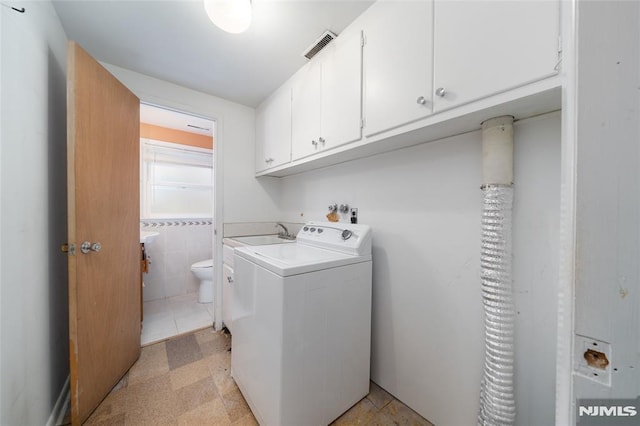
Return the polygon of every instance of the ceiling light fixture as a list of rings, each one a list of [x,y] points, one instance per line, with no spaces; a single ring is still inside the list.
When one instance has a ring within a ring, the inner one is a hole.
[[[236,34],[244,32],[250,26],[252,15],[251,0],[204,0],[204,4],[206,12],[210,20],[218,27],[227,32]]]

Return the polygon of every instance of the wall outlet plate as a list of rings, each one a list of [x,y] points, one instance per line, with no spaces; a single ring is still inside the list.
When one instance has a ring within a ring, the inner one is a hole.
[[[580,335],[576,335],[574,343],[574,371],[582,376],[607,386],[611,386],[611,371],[613,367],[611,364],[612,357],[611,350],[611,344],[600,340],[585,336]]]

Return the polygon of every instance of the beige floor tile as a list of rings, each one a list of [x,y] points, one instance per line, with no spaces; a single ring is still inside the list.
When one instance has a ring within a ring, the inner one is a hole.
[[[125,424],[132,425],[152,424],[159,425],[175,423],[175,415],[177,408],[174,395],[171,390],[169,376],[166,374],[152,378],[137,384],[130,384],[125,388],[111,394],[106,398],[89,420],[95,420],[99,421],[105,417],[106,412],[112,412],[111,417],[117,419],[119,414],[125,413]],[[87,424],[101,424],[99,423],[87,422]]]
[[[178,425],[190,426],[211,425],[221,426],[232,425],[222,402],[219,398],[200,406],[178,417]]]
[[[114,404],[114,398],[110,394],[96,409],[87,420],[84,424],[88,426],[98,425],[119,424],[124,424],[125,414],[122,404]]]
[[[169,372],[171,383],[171,387],[174,391],[208,377],[211,377],[211,373],[208,365],[210,361],[207,357],[194,362],[184,365]]]
[[[227,335],[220,333],[213,339],[199,343],[203,356],[207,356],[212,355],[216,353],[226,352],[230,351],[231,347],[231,338]]]
[[[212,376],[218,390],[221,395],[234,391],[239,390],[238,386],[232,377],[226,372],[220,372]]]
[[[115,415],[106,417],[98,416],[91,416],[90,419],[85,422],[84,425],[91,426],[122,426],[126,425],[126,420],[125,422],[126,414],[124,413],[120,413]]]
[[[372,402],[365,398],[361,400],[335,421],[331,424],[337,426],[344,426],[367,425],[369,422],[378,411]]]
[[[220,333],[216,331],[211,327],[195,332],[194,334],[198,343],[200,344],[211,341],[217,338]]]
[[[259,424],[251,412],[232,423],[233,426],[259,426]]]
[[[366,426],[389,426],[394,425],[392,426],[400,425],[395,420],[390,417],[384,412],[379,411],[375,413],[370,419]]]
[[[211,355],[206,358],[210,360],[208,365],[212,375],[215,377],[221,374],[225,374],[230,376],[231,368],[231,356],[230,352],[219,352]]]
[[[404,426],[434,426],[430,422],[422,417],[398,400],[394,399],[381,410],[380,413],[384,414],[394,422],[393,424]]]
[[[185,413],[193,410],[202,405],[208,404],[220,397],[213,379],[209,376],[194,383],[181,388],[174,393],[176,405],[176,416],[180,416]]]
[[[188,334],[171,339],[164,342],[166,349],[169,369],[173,370],[203,358],[199,345],[193,334]]]
[[[166,351],[164,342],[159,343],[141,348],[141,356],[128,372],[127,386],[136,384],[162,375],[168,372],[169,370]]]
[[[381,409],[384,407],[394,399],[392,395],[387,392],[379,386],[373,382],[370,382],[370,391],[366,398],[370,400],[374,404],[377,409]]]
[[[239,390],[234,390],[222,395],[222,399],[228,415],[231,421],[236,421],[250,413],[251,411],[247,403]]]

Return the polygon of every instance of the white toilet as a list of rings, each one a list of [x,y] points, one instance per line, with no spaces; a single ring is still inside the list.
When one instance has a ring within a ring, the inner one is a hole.
[[[199,296],[199,303],[213,303],[213,259],[208,259],[192,264],[191,270],[200,281]]]

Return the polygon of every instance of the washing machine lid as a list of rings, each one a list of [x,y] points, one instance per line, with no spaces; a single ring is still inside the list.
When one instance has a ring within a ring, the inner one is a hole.
[[[371,255],[356,256],[309,246],[303,244],[295,243],[293,244],[284,244],[240,247],[235,249],[235,255],[241,257],[267,269],[276,274],[283,277],[313,272],[320,270],[329,269],[356,263],[371,261]]]

